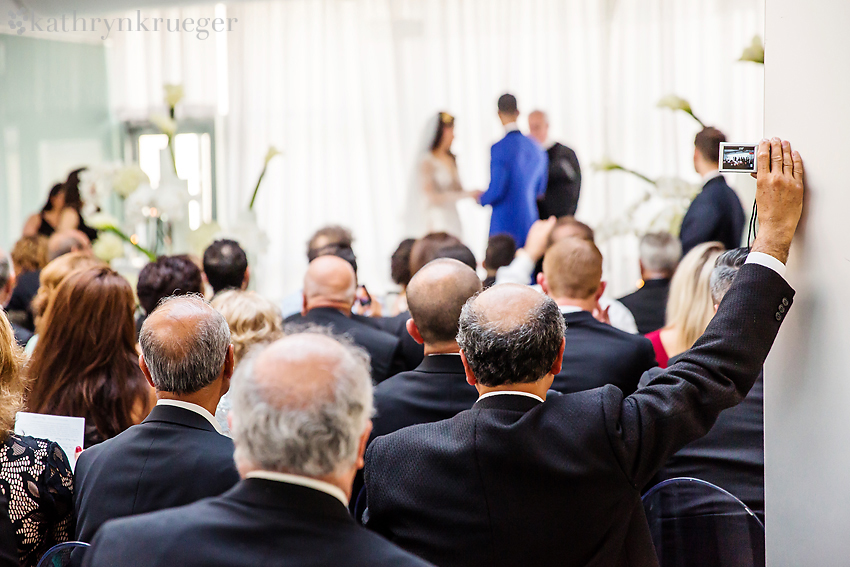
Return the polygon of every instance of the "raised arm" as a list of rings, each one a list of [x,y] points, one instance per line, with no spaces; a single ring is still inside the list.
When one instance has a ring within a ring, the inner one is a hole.
[[[770,143],[763,141],[759,146],[757,201],[761,228],[746,265],[742,267],[704,334],[690,351],[683,354],[677,363],[659,374],[631,396],[623,399],[617,390],[609,388],[602,393],[610,440],[625,474],[637,488],[642,487],[672,454],[691,441],[706,434],[722,410],[735,405],[744,398],[757,378],[781,324],[790,307],[794,292],[785,280],[782,273],[802,210],[803,188],[803,164],[798,152],[792,152],[789,143],[774,139]],[[772,263],[777,264],[777,270],[766,266]]]

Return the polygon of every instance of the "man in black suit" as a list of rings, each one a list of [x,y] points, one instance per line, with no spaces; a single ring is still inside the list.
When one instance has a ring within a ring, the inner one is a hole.
[[[668,232],[646,234],[641,238],[639,247],[640,255],[639,263],[643,285],[636,291],[618,300],[628,308],[634,317],[639,333],[643,335],[653,332],[665,326],[666,308],[671,280],[681,257],[681,242]]]
[[[607,384],[617,386],[626,397],[634,392],[643,373],[657,365],[651,341],[641,336],[624,332],[594,318],[593,311],[599,309],[599,301],[607,286],[602,280],[602,256],[594,242],[579,238],[567,238],[556,243],[547,250],[543,263],[543,272],[537,276],[542,290],[556,302],[566,322],[566,347],[560,372],[556,373],[552,388],[562,393],[571,393],[601,387]]]
[[[800,156],[776,138],[760,145],[757,199],[762,223],[753,250],[701,339],[672,366],[628,398],[612,386],[545,399],[546,393],[561,366],[564,344],[564,322],[555,302],[525,286],[498,284],[469,301],[461,314],[458,337],[467,378],[482,394],[474,407],[449,420],[410,427],[376,439],[367,450],[365,475],[368,504],[365,524],[408,550],[442,567],[658,565],[640,497],[640,490],[676,451],[708,432],[721,410],[739,403],[754,383],[792,301],[793,291],[781,275],[802,210],[803,168]]]
[[[9,303],[14,291],[16,288],[16,279],[13,267],[10,259],[4,251],[0,248],[0,309],[5,309]],[[19,346],[24,347],[32,336],[30,331],[10,320],[15,339]]]
[[[575,152],[571,148],[549,139],[549,124],[547,115],[542,110],[535,110],[528,117],[530,135],[546,150],[548,157],[548,181],[545,195],[538,200],[538,209],[541,220],[551,217],[575,216],[580,195],[581,183],[581,168]]]
[[[430,565],[357,525],[346,510],[355,471],[362,466],[365,447],[370,431],[373,393],[369,368],[362,352],[321,333],[289,335],[243,360],[234,378],[230,419],[236,449],[234,458],[242,480],[227,493],[180,508],[109,522],[101,528],[84,560],[89,567],[254,567],[264,565],[322,565],[344,567],[426,567]]]
[[[140,366],[149,383],[156,389],[157,405],[143,422],[113,438],[84,451],[77,461],[75,473],[76,540],[90,542],[103,523],[109,520],[188,504],[207,497],[219,495],[233,486],[239,479],[233,460],[233,442],[222,434],[214,413],[221,397],[228,391],[234,362],[229,329],[226,319],[198,296],[180,296],[168,299],[155,309],[142,326]]]
[[[348,336],[358,345],[367,350],[370,355],[373,380],[378,383],[404,370],[403,354],[399,338],[352,318],[351,309],[354,304],[357,284],[354,270],[349,262],[335,255],[323,255],[311,261],[308,267],[304,282],[302,313],[294,315],[286,319],[287,324],[302,325],[313,324],[328,328],[334,333]]]
[[[666,479],[682,477],[690,477],[705,480],[723,488],[740,499],[764,520],[764,469],[763,374],[761,374],[743,401],[738,405],[723,411],[707,435],[690,443],[672,456],[647,488]],[[748,256],[747,248],[740,248],[723,253],[718,259],[710,280],[713,300],[718,307]],[[640,384],[647,383],[658,374],[656,370],[645,374]]]
[[[702,177],[703,188],[690,206],[683,220],[680,236],[683,254],[687,254],[692,248],[704,242],[721,241],[728,250],[741,246],[745,219],[744,211],[739,198],[719,172],[719,144],[726,141],[725,135],[714,127],[707,127],[697,134],[695,140],[694,167]]]

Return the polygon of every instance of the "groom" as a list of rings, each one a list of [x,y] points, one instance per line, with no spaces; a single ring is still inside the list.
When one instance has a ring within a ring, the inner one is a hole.
[[[498,115],[506,131],[505,137],[491,147],[491,178],[488,190],[479,197],[480,204],[493,206],[489,235],[506,233],[513,237],[518,247],[523,247],[528,232],[534,221],[538,219],[537,199],[546,192],[548,159],[543,149],[535,142],[521,133],[516,122],[519,115],[516,98],[510,94],[503,94],[498,101]]]

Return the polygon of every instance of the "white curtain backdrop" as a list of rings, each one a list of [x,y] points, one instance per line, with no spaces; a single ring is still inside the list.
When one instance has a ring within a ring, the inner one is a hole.
[[[464,186],[485,189],[489,178],[489,146],[503,135],[494,111],[498,95],[512,91],[519,99],[522,129],[528,112],[539,107],[549,113],[553,137],[577,150],[584,176],[578,217],[597,228],[615,216],[641,191],[640,181],[624,174],[594,172],[590,164],[606,156],[651,176],[678,176],[697,183],[692,165],[693,137],[700,127],[685,115],[655,108],[660,97],[674,93],[687,99],[704,122],[720,127],[732,141],[755,142],[762,137],[763,73],[761,66],[735,61],[763,25],[763,0],[427,0],[281,0],[226,5],[227,16],[238,19],[231,31],[200,42],[191,34],[122,34],[111,43],[112,99],[118,117],[137,117],[162,104],[162,83],[183,82],[186,90],[185,115],[218,116],[219,217],[224,225],[246,207],[269,144],[285,151],[270,167],[256,207],[260,224],[268,233],[272,243],[255,268],[259,292],[278,298],[299,288],[306,264],[305,242],[313,230],[333,222],[352,228],[362,281],[375,291],[390,289],[388,259],[405,232],[400,220],[414,149],[428,116],[443,109],[457,116],[455,149]],[[636,239],[620,237],[605,244],[606,270],[614,296],[629,292],[638,276]],[[466,240],[482,260],[489,213],[471,202],[461,203]],[[164,16],[211,17],[213,5],[162,12]],[[740,175],[733,180],[749,209],[753,191],[750,179]]]

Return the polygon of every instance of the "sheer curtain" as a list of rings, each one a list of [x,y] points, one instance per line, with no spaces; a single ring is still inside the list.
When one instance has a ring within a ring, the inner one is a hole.
[[[651,176],[679,176],[697,183],[692,164],[692,138],[700,127],[685,115],[655,108],[659,98],[673,92],[689,100],[700,119],[723,129],[731,140],[756,141],[762,137],[763,73],[760,66],[736,61],[744,47],[763,29],[763,0],[706,0],[686,3],[670,0],[283,0],[227,4],[227,16],[239,19],[232,31],[201,43],[190,34],[124,34],[112,44],[113,104],[119,116],[132,116],[160,104],[162,82],[184,82],[187,114],[219,114],[219,219],[227,224],[246,206],[269,144],[285,153],[270,165],[257,206],[259,222],[272,241],[255,270],[259,291],[276,298],[299,288],[306,262],[305,243],[312,230],[333,222],[352,228],[362,281],[378,292],[389,288],[389,256],[405,233],[401,218],[416,142],[429,115],[443,109],[457,116],[455,146],[462,181],[467,188],[487,188],[490,145],[503,135],[494,111],[497,97],[505,91],[516,94],[524,117],[537,107],[548,111],[554,138],[576,149],[585,175],[578,217],[596,227],[612,219],[641,192],[640,181],[623,174],[594,172],[590,164],[606,156]],[[635,238],[609,240],[603,247],[607,276],[614,295],[629,292],[638,276]],[[482,260],[489,213],[471,202],[461,202],[465,239]],[[748,179],[734,178],[748,208],[753,189]],[[215,9],[205,6],[173,11],[186,16]]]

